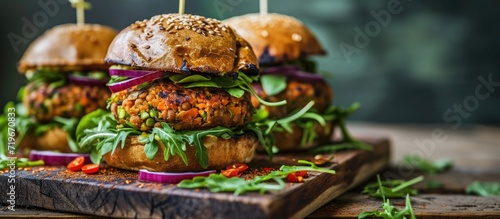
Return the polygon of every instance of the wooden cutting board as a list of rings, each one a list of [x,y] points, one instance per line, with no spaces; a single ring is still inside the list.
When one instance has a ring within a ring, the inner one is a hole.
[[[375,147],[373,151],[348,151],[336,153],[332,163],[328,163],[324,167],[336,170],[336,175],[311,173],[304,183],[288,183],[284,190],[264,194],[248,193],[236,196],[231,193],[212,193],[205,189],[197,190],[180,189],[175,185],[142,182],[137,180],[137,173],[108,168],[102,169],[97,175],[89,175],[79,172],[75,173],[67,171],[65,167],[37,167],[17,170],[15,184],[8,183],[8,173],[0,174],[0,188],[7,188],[14,185],[16,206],[29,206],[61,211],[104,216],[146,218],[262,218],[300,218],[304,217],[328,202],[373,176],[388,166],[390,155],[390,147],[388,139],[378,138],[364,140]],[[278,167],[282,165],[299,165],[295,162],[300,159],[311,159],[314,155],[306,154],[288,153],[275,156],[272,162],[267,160],[267,155],[256,155],[253,161],[249,164],[250,168],[273,167]],[[6,199],[2,197],[2,204],[7,205]]]

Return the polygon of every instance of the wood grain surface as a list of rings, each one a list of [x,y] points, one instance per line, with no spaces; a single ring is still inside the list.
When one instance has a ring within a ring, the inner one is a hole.
[[[227,193],[212,193],[206,190],[191,190],[181,189],[173,185],[154,183],[148,183],[137,181],[137,173],[122,171],[111,168],[107,168],[96,175],[87,175],[81,172],[75,173],[67,171],[63,166],[58,168],[52,167],[32,168],[17,171],[16,185],[16,205],[33,207],[61,211],[102,216],[145,218],[298,218],[304,217],[331,200],[361,183],[386,167],[389,162],[390,149],[388,139],[367,139],[367,142],[375,146],[373,152],[363,151],[349,151],[336,153],[332,163],[324,167],[336,170],[338,174],[313,174],[303,183],[288,184],[284,190],[265,194],[250,193],[238,196]],[[314,155],[290,153],[276,156],[272,163],[268,160],[266,155],[259,155],[248,165],[252,167],[278,167],[284,164],[289,165],[297,165],[297,159],[311,159]],[[0,188],[7,188],[7,174],[0,175]],[[1,201],[5,205],[5,200]]]
[[[411,197],[412,202],[417,218],[429,218],[433,219],[440,218],[500,218],[500,197],[481,197],[473,195],[466,195],[464,190],[471,183],[475,181],[494,182],[500,182],[500,128],[496,127],[475,125],[462,126],[455,130],[446,124],[427,125],[403,124],[363,124],[350,124],[354,133],[359,136],[370,134],[375,135],[385,134],[390,138],[393,144],[392,168],[382,172],[380,174],[402,179],[410,179],[420,175],[425,175],[425,180],[413,186],[419,190],[419,195]],[[381,199],[374,199],[361,194],[362,186],[352,190],[328,203],[311,214],[308,218],[356,218],[360,212],[373,210],[379,208],[382,203]],[[446,158],[453,160],[454,167],[450,171],[432,175],[410,170],[401,164],[401,158],[405,155],[423,152],[420,145],[426,141],[426,148],[432,149],[428,153],[424,153],[424,158],[432,160]],[[428,180],[438,181],[443,184],[443,188],[431,189],[426,186]],[[437,141],[432,138],[432,132],[443,130],[445,138],[441,141]],[[404,199],[391,199],[393,204],[399,208],[403,208]],[[372,183],[377,179],[371,179]]]

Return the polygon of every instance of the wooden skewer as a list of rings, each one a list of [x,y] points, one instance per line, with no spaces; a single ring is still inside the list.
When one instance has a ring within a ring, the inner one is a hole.
[[[185,0],[179,0],[179,14],[182,14],[180,15],[184,14],[185,10]]]
[[[260,15],[267,15],[268,11],[268,1],[266,0],[260,0]]]
[[[72,6],[72,7],[76,8],[77,22],[78,25],[83,25],[85,22],[85,15],[84,10],[90,8],[90,4],[86,2],[84,1],[86,0],[69,0]]]

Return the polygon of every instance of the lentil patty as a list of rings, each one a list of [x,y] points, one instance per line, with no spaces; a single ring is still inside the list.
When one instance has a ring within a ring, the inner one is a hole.
[[[106,108],[106,99],[110,96],[110,92],[108,88],[104,86],[86,86],[67,83],[65,86],[54,88],[47,83],[43,83],[36,86],[32,83],[28,83],[24,91],[24,96],[23,103],[27,110],[29,115],[35,116],[36,119],[41,122],[46,122],[51,120],[57,116],[68,118],[74,117],[78,118],[99,108]]]
[[[293,111],[300,109],[309,103],[309,101],[314,100],[315,104],[313,108],[319,112],[322,112],[330,106],[333,96],[333,92],[329,85],[325,81],[317,82],[300,81],[295,79],[289,79],[287,82],[287,86],[285,90],[277,94],[278,95],[268,96],[261,87],[260,82],[252,85],[260,97],[268,101],[274,101],[287,100],[287,104],[283,106],[273,107],[265,106],[271,118],[281,118]],[[256,108],[260,107],[260,103],[256,98],[252,96],[252,105]]]
[[[154,127],[160,127],[162,122],[167,122],[174,130],[195,130],[212,128],[217,126],[234,127],[245,125],[250,121],[254,110],[251,103],[249,92],[240,98],[236,98],[228,94],[225,90],[216,88],[186,88],[180,84],[175,84],[167,80],[158,80],[151,82],[145,87],[141,85],[135,86],[126,90],[114,93],[111,98],[111,111],[120,124],[124,124],[128,122],[136,128],[142,131],[150,130]]]

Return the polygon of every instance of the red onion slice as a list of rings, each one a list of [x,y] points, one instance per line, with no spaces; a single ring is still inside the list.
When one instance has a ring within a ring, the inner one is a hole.
[[[293,78],[301,80],[312,81],[324,81],[324,79],[321,75],[309,72],[302,71],[298,66],[280,66],[278,67],[272,67],[264,69],[261,73],[261,75],[282,75]]]
[[[149,73],[145,75],[127,80],[118,82],[111,84],[108,85],[108,86],[112,93],[116,92],[121,91],[137,85],[141,84],[145,82],[152,81],[160,78],[164,76],[164,73],[163,73],[159,71],[154,71],[156,72]]]
[[[68,75],[67,77],[69,82],[76,84],[83,85],[99,86],[103,86],[106,85],[107,81],[108,80],[102,80],[96,79],[80,76]]]
[[[32,160],[43,160],[46,166],[53,166],[66,165],[78,157],[83,156],[84,156],[85,160],[85,163],[91,163],[89,154],[68,153],[64,153],[49,151],[43,151],[31,150],[30,152],[29,159]]]
[[[161,172],[151,172],[147,170],[141,169],[139,172],[138,179],[141,181],[165,183],[175,184],[180,182],[185,179],[191,179],[197,176],[207,176],[211,174],[216,172],[215,170],[211,170],[199,172],[185,172],[181,173]]]
[[[112,76],[122,76],[129,77],[133,78],[143,76],[147,74],[153,73],[158,71],[142,70],[137,70],[119,69],[109,69],[109,74]]]
[[[286,71],[295,71],[300,70],[300,67],[298,66],[289,65],[285,66],[277,66],[265,68],[261,73],[268,74],[276,73],[280,73]]]

